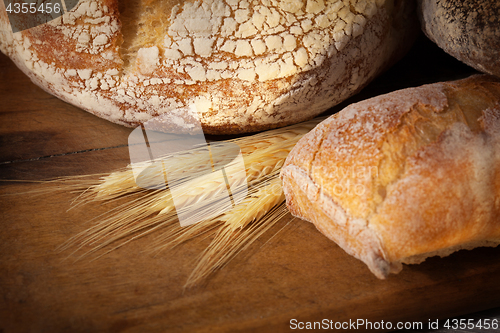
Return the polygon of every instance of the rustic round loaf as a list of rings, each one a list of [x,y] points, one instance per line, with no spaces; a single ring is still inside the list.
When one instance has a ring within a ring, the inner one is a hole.
[[[449,54],[470,66],[484,73],[500,76],[500,63],[498,59],[500,52],[500,2],[496,0],[419,0],[418,10],[422,28],[425,34],[440,47]]]
[[[430,256],[445,256],[457,250],[485,246],[498,246],[500,240],[500,79],[486,75],[478,75],[458,81],[438,83],[401,90],[353,104],[327,119],[299,140],[288,156],[281,173],[287,205],[293,215],[313,222],[318,230],[334,241],[348,253],[363,261],[376,276],[382,279],[401,270],[403,263],[418,263]]]
[[[182,0],[82,0],[69,12],[49,23],[13,34],[6,15],[4,4],[0,4],[0,48],[39,86],[58,97],[98,116],[122,125],[133,126],[155,119],[149,127],[168,132],[191,132],[200,122],[206,134],[226,134],[256,131],[296,123],[311,118],[343,100],[359,90],[405,51],[413,40],[418,20],[410,2],[393,0],[362,0],[340,1],[314,0],[200,0],[196,1]]]
[[[96,115],[122,125],[135,126],[155,118],[152,128],[168,132],[190,132],[201,122],[204,132],[211,134],[228,134],[262,130],[304,121],[322,112],[358,91],[409,48],[419,24],[411,2],[392,0],[353,0],[349,1],[317,0],[167,0],[81,0],[70,12],[44,25],[13,34],[9,25],[4,6],[0,3],[0,47],[35,83],[56,96]]]

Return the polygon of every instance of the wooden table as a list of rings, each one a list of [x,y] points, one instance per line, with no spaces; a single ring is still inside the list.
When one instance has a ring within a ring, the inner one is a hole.
[[[67,239],[91,226],[90,219],[108,210],[107,206],[89,206],[67,212],[72,196],[65,192],[34,196],[26,192],[43,188],[47,184],[5,181],[0,183],[1,232],[0,237],[0,332],[288,332],[292,318],[302,322],[328,320],[341,323],[359,319],[375,322],[422,321],[425,325],[432,319],[461,315],[500,306],[500,248],[483,248],[456,253],[444,259],[432,258],[420,265],[406,266],[401,273],[383,281],[374,277],[363,263],[348,255],[316,230],[312,224],[295,219],[269,242],[260,241],[203,284],[188,290],[183,289],[196,257],[208,245],[209,239],[192,241],[172,251],[153,256],[146,250],[154,235],[137,240],[97,260],[65,260],[69,253],[55,251]],[[56,177],[112,171],[128,164],[127,137],[131,130],[107,122],[56,99],[31,83],[4,55],[0,55],[0,131],[1,135],[0,176],[3,180],[41,180]],[[422,38],[405,59],[366,88],[363,93],[343,104],[397,89],[466,75],[474,71],[450,58]],[[287,216],[274,231],[286,225],[291,218]]]

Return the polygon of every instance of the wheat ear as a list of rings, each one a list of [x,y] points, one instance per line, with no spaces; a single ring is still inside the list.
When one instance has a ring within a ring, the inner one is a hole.
[[[287,213],[279,177],[279,172],[288,154],[300,138],[309,131],[323,119],[319,118],[307,122],[228,141],[237,144],[241,150],[247,175],[248,195],[245,199],[230,210],[218,204],[217,195],[225,185],[209,177],[201,183],[193,181],[181,182],[170,186],[180,190],[182,200],[204,213],[208,211],[214,217],[186,227],[179,227],[171,195],[169,189],[157,190],[148,190],[138,187],[135,182],[131,166],[102,177],[81,193],[76,204],[86,204],[124,200],[122,204],[99,217],[93,226],[72,238],[62,246],[61,250],[75,248],[74,253],[83,251],[82,257],[106,248],[105,254],[133,240],[153,232],[158,236],[152,250],[158,252],[172,248],[186,241],[202,235],[215,236],[211,244],[201,255],[192,274],[189,278],[187,285],[195,284],[217,269],[222,267],[232,258],[270,228]],[[186,174],[194,172],[201,166],[191,162],[185,169]],[[210,205],[196,205],[201,202],[205,202],[207,198],[214,200]],[[196,148],[185,154],[198,154],[203,148]],[[229,176],[229,182],[237,182]],[[166,156],[163,160],[170,158]]]

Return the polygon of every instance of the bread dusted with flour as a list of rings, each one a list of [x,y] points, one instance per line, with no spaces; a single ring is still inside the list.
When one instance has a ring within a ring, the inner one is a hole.
[[[453,82],[439,83],[394,92],[351,105],[321,123],[301,139],[288,156],[281,173],[287,204],[292,214],[314,223],[318,230],[334,241],[348,253],[363,261],[378,278],[386,278],[388,274],[400,272],[403,263],[419,263],[427,257],[437,255],[444,256],[460,249],[469,249],[480,246],[497,246],[500,242],[500,79],[484,75]]]
[[[189,132],[200,121],[206,133],[225,134],[262,130],[304,121],[322,112],[358,91],[408,49],[418,28],[412,1],[368,0],[335,1],[329,0],[119,0],[81,0],[75,8],[50,23],[15,34],[11,32],[3,3],[0,4],[0,47],[35,83],[56,96],[96,115],[122,125],[136,126],[157,116],[156,129],[172,132]]]
[[[418,0],[419,6],[418,10],[423,32],[441,48],[449,54],[470,66],[484,73],[500,76],[500,63],[498,59],[500,52],[500,2],[496,0]]]

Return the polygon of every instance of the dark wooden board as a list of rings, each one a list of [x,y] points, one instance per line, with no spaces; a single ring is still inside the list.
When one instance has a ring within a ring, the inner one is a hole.
[[[288,216],[272,232],[285,228],[268,242],[261,240],[200,286],[184,291],[183,286],[193,267],[193,262],[208,243],[208,239],[191,241],[172,251],[153,256],[148,250],[154,234],[133,242],[97,260],[85,259],[78,261],[67,259],[69,252],[56,250],[63,242],[92,225],[90,219],[108,210],[111,206],[88,206],[68,211],[72,197],[64,192],[33,196],[25,192],[44,188],[47,184],[3,181],[0,185],[0,332],[271,332],[290,331],[290,320],[309,321],[363,319],[373,321],[422,321],[459,315],[500,306],[500,248],[483,248],[456,253],[446,258],[432,258],[420,265],[406,266],[402,272],[384,281],[376,279],[361,262],[351,257],[321,234],[309,223]],[[113,171],[128,164],[127,137],[131,130],[99,119],[51,96],[32,84],[4,55],[0,55],[0,179],[41,180],[56,177]],[[474,71],[450,59],[425,40],[421,40],[405,60],[367,87],[363,93],[343,104],[400,88],[464,76]]]

